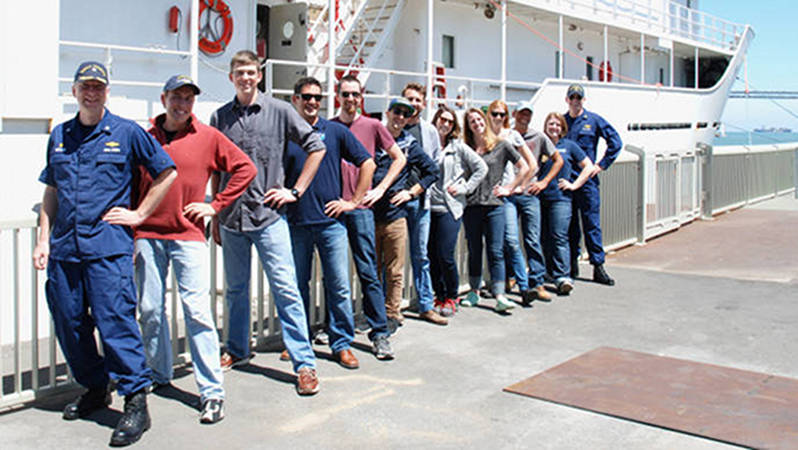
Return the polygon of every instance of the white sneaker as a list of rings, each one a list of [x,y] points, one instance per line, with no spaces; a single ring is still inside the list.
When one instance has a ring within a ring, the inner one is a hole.
[[[496,296],[496,302],[495,310],[498,312],[502,312],[510,310],[515,307],[514,303],[508,300],[502,293]]]

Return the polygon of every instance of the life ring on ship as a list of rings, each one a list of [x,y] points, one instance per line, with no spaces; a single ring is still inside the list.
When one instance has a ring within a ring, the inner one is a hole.
[[[609,61],[602,61],[599,66],[599,81],[605,81],[605,77],[608,82],[612,81],[613,75],[613,71],[611,65]]]
[[[207,8],[218,13],[223,22],[223,31],[217,39],[213,29],[210,25],[210,17],[207,21],[205,27],[200,27],[201,37],[198,44],[200,50],[209,55],[217,55],[223,53],[229,44],[231,40],[233,32],[233,21],[230,7],[222,0],[201,0],[199,10],[200,19]],[[208,35],[216,40],[210,39]]]

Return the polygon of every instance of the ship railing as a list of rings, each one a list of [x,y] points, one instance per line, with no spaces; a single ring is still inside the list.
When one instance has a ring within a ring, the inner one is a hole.
[[[682,38],[712,46],[725,52],[735,51],[745,28],[744,25],[725,20],[699,10],[688,7],[671,0],[546,0],[542,2],[551,9],[559,12],[566,16],[572,16],[599,23],[626,27],[642,32]],[[531,2],[527,0],[518,2],[536,7],[540,2]]]
[[[356,74],[369,73],[368,89],[363,96],[369,111],[386,111],[391,99],[401,96],[401,90],[408,81],[426,83],[428,73],[397,70],[359,67],[354,69],[343,65],[333,65],[300,61],[268,59],[262,65],[264,71],[265,91],[268,95],[287,97],[293,94],[293,88],[275,79],[275,67],[279,66],[314,69],[319,68],[327,68],[320,80],[323,84],[332,77],[328,69]],[[500,96],[503,88],[507,94],[507,103],[511,108],[521,101],[528,100],[541,87],[543,83],[514,80],[507,80],[446,75],[444,79],[448,89],[446,98],[429,96],[427,114],[430,119],[438,104],[447,104],[455,109],[485,106]],[[334,115],[334,86],[328,84],[323,94],[326,98],[326,112],[330,118]],[[451,95],[455,92],[463,95],[461,99]],[[458,86],[454,89],[450,89],[454,85]]]

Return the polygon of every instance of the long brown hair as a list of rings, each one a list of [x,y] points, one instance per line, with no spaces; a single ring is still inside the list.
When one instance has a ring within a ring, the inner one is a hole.
[[[486,152],[490,152],[499,141],[499,139],[492,131],[489,123],[484,113],[480,109],[474,108],[469,108],[464,116],[464,140],[467,145],[476,150],[477,146],[475,140],[475,136],[469,124],[469,117],[472,113],[477,114],[481,117],[485,124],[485,132],[482,134],[485,141]]]
[[[448,143],[451,140],[460,138],[461,129],[460,128],[459,121],[456,114],[452,109],[445,105],[440,105],[438,109],[435,113],[432,119],[432,123],[437,129],[437,122],[441,115],[445,112],[447,112],[451,114],[453,118],[453,124],[451,129],[447,136],[444,136],[444,141]]]

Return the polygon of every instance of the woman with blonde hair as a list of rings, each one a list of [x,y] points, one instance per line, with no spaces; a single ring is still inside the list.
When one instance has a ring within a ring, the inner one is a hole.
[[[529,167],[512,144],[496,135],[488,125],[486,117],[479,109],[471,108],[465,114],[465,143],[476,151],[482,158],[488,168],[487,174],[472,193],[467,196],[467,206],[464,213],[464,220],[469,253],[469,281],[471,290],[461,302],[462,306],[475,306],[479,300],[478,290],[481,283],[483,237],[487,244],[488,266],[491,278],[490,289],[496,300],[496,311],[503,312],[515,307],[504,295],[505,285],[505,267],[503,251],[505,216],[502,197],[510,195],[528,177]],[[516,176],[507,184],[501,185],[504,168],[509,161],[519,170]]]
[[[435,306],[443,316],[448,317],[456,313],[459,282],[458,270],[455,258],[455,250],[466,202],[466,195],[474,191],[487,174],[488,168],[480,156],[460,139],[460,128],[455,112],[447,106],[441,106],[434,115],[432,122],[439,134],[441,151],[437,162],[440,172],[440,177],[429,189],[431,208],[430,238],[428,245],[428,253],[431,261],[430,268],[432,283],[436,298]]]
[[[551,184],[540,194],[545,253],[548,273],[554,280],[558,294],[567,295],[573,288],[573,281],[570,275],[571,261],[568,231],[572,213],[572,192],[578,189],[585,183],[593,169],[593,164],[580,147],[574,142],[564,138],[567,133],[568,127],[565,119],[560,113],[552,112],[547,115],[544,122],[544,132],[554,143],[563,160],[563,166]],[[542,165],[540,172],[544,177],[551,168],[551,161]],[[578,172],[577,166],[582,167]]]

